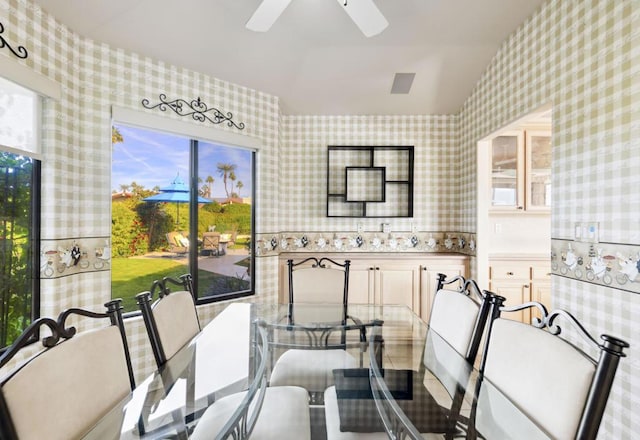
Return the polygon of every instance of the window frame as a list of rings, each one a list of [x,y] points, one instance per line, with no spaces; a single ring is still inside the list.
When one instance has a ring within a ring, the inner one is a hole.
[[[252,185],[251,192],[252,204],[251,227],[251,249],[255,250],[257,205],[256,200],[257,155],[261,146],[261,141],[257,138],[243,134],[239,134],[213,127],[199,125],[135,110],[112,105],[109,132],[114,125],[120,124],[145,130],[150,130],[187,138],[191,140],[189,155],[189,186],[191,199],[189,205],[190,214],[189,227],[189,239],[192,243],[197,241],[197,218],[195,214],[197,210],[196,198],[198,193],[197,176],[198,165],[197,154],[193,155],[194,149],[193,141],[201,141],[220,145],[231,148],[237,148],[250,151],[252,156]],[[196,300],[196,305],[203,305],[255,295],[255,252],[251,253],[252,263],[250,268],[252,284],[250,290],[212,296],[198,297],[198,283],[196,276],[193,281]],[[188,259],[189,269],[197,268],[197,254],[190,251]],[[127,312],[124,316],[133,316],[139,314],[139,311]]]

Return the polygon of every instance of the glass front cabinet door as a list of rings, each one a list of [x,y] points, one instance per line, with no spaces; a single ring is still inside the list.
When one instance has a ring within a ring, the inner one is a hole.
[[[492,140],[491,197],[493,211],[522,211],[549,210],[551,199],[551,131],[532,130],[530,131],[514,131],[498,136]]]

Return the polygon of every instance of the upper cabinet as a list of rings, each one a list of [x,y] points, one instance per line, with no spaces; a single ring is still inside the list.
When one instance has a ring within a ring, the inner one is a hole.
[[[505,133],[492,139],[491,180],[491,209],[495,211],[549,211],[551,203],[551,132],[547,130],[519,130]]]

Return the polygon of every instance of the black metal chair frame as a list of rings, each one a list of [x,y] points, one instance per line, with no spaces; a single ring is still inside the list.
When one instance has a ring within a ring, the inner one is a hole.
[[[504,306],[505,298],[494,294],[492,300],[489,323],[485,338],[485,343],[475,395],[477,398],[484,379],[484,371],[491,335],[493,321],[501,316],[502,312],[515,312],[535,308],[540,312],[541,316],[533,319],[532,326],[556,336],[560,337],[562,329],[556,322],[557,318],[562,318],[575,329],[580,336],[593,348],[599,351],[599,359],[590,356],[583,350],[566,339],[564,341],[593,362],[596,367],[575,438],[583,440],[591,440],[596,438],[620,359],[626,356],[624,349],[629,347],[628,342],[607,334],[600,335],[603,343],[599,343],[572,314],[565,310],[559,309],[548,312],[544,305],[535,301],[509,307]],[[476,406],[474,402],[472,409],[471,420],[475,417]],[[474,429],[472,435],[477,434]]]
[[[20,350],[36,341],[40,340],[39,336],[41,328],[47,327],[52,334],[41,339],[44,350],[34,355],[29,361],[41,355],[50,349],[54,348],[60,343],[73,337],[78,332],[74,326],[67,327],[66,321],[69,316],[76,315],[89,318],[102,319],[108,318],[111,324],[118,327],[122,340],[131,390],[135,389],[135,381],[122,314],[122,299],[114,299],[104,304],[107,309],[105,313],[100,313],[78,308],[71,308],[61,312],[56,320],[45,317],[40,318],[32,322],[5,352],[0,357],[0,368],[6,365]],[[0,438],[9,440],[18,438],[2,392],[0,391],[0,433]],[[13,371],[0,382],[0,388],[28,363],[27,362]]]
[[[170,284],[182,287],[182,289],[191,293],[194,304],[194,310],[196,300],[193,285],[193,280],[191,274],[184,274],[177,279],[169,277],[165,277],[160,281],[154,281],[150,290],[136,294],[136,301],[141,311],[152,349],[157,366],[160,367],[167,362],[167,358],[158,334],[157,324],[153,314],[153,309],[163,298],[172,292],[168,285]],[[153,302],[153,296],[156,290],[159,290],[157,299]],[[197,326],[201,327],[199,321]]]
[[[290,258],[287,262],[288,267],[289,295],[289,302],[290,304],[294,302],[293,272],[296,267],[312,261],[315,262],[310,266],[313,268],[326,268],[326,261],[344,269],[344,280],[343,301],[343,305],[347,306],[348,300],[349,274],[350,260],[345,260],[343,264],[327,257],[323,257],[319,259],[316,257],[310,257],[296,263]]]
[[[327,268],[326,263],[328,262],[343,268],[344,272],[344,282],[342,303],[343,307],[343,312],[341,326],[337,326],[332,329],[328,328],[321,332],[311,329],[305,329],[304,326],[297,328],[307,334],[310,349],[337,349],[341,348],[346,349],[346,330],[352,330],[356,327],[348,327],[346,322],[351,319],[360,331],[360,342],[366,343],[366,330],[358,319],[348,315],[348,299],[349,277],[350,260],[345,260],[343,264],[327,257],[318,258],[316,257],[310,257],[296,263],[291,259],[287,260],[288,270],[289,292],[289,313],[287,317],[289,324],[295,325],[295,317],[293,311],[294,298],[293,275],[296,266],[300,266],[312,261],[311,268]],[[341,331],[341,346],[328,346],[328,337],[335,331]]]
[[[437,279],[436,293],[448,285],[458,283],[459,285],[456,291],[469,297],[480,305],[480,309],[473,331],[473,336],[467,352],[465,358],[468,363],[473,364],[477,356],[482,341],[484,329],[489,318],[492,307],[494,294],[486,290],[482,291],[474,279],[466,279],[461,276],[456,276],[446,281],[446,275],[438,272]]]
[[[360,365],[364,360],[364,353],[368,347],[366,335],[368,325],[363,324],[357,317],[353,317],[348,314],[348,300],[350,260],[346,260],[342,263],[327,257],[309,257],[297,262],[291,259],[287,260],[289,286],[288,291],[289,307],[285,323],[272,325],[269,326],[269,344],[272,360],[274,349],[298,349],[317,350],[340,349],[345,350],[351,346],[360,348]],[[342,297],[342,309],[341,321],[332,326],[330,325],[319,328],[302,324],[296,322],[295,309],[293,274],[297,267],[307,265],[303,268],[311,268],[326,269],[328,263],[344,269],[344,279]],[[293,334],[289,342],[275,341],[274,330],[285,330]],[[359,331],[358,343],[348,344],[346,335],[349,331]],[[311,402],[322,404],[324,395],[310,391]],[[340,339],[339,343],[330,342],[330,337],[335,333],[340,333]],[[304,334],[304,342],[297,342],[297,334]],[[348,324],[349,320],[353,324]],[[308,265],[309,261],[313,264]]]

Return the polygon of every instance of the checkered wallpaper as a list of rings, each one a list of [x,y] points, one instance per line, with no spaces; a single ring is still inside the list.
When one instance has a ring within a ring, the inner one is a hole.
[[[168,96],[197,97],[231,112],[248,125],[244,133],[261,138],[263,145],[257,160],[258,231],[270,237],[282,231],[328,232],[357,230],[356,220],[325,217],[326,145],[415,145],[415,219],[397,219],[390,223],[392,230],[476,232],[476,141],[546,103],[553,102],[553,187],[552,238],[572,239],[572,224],[579,221],[599,221],[601,240],[614,244],[640,244],[640,153],[640,80],[640,3],[636,0],[550,0],[505,41],[457,116],[287,116],[279,113],[278,98],[78,37],[27,0],[0,0],[0,21],[5,25],[5,38],[26,45],[31,55],[22,63],[63,85],[63,99],[45,104],[43,148],[43,240],[109,236],[110,198],[110,105],[140,109],[139,100],[165,92]],[[640,396],[640,295],[559,276],[553,278],[554,304],[574,311],[594,333],[610,332],[631,342],[630,357],[623,359],[601,431],[601,438],[632,438],[639,430]],[[99,308],[109,296],[109,272],[94,272],[42,281],[43,315],[51,315],[69,306]],[[277,290],[277,257],[260,257],[257,268],[258,301],[273,301]],[[128,324],[140,377],[149,371],[142,326]],[[361,219],[365,231],[379,230],[380,219]],[[205,323],[224,304],[200,310]]]
[[[5,28],[4,38],[26,46],[30,56],[22,62],[33,70],[58,82],[62,88],[62,98],[58,101],[45,101],[43,126],[42,227],[43,249],[54,248],[62,242],[109,239],[110,234],[111,196],[111,145],[110,141],[111,107],[116,106],[144,111],[140,103],[143,98],[155,99],[160,93],[188,99],[199,98],[233,114],[247,125],[243,134],[261,139],[262,144],[258,158],[257,204],[258,208],[257,230],[274,230],[278,222],[277,186],[261,183],[277,181],[277,154],[280,120],[278,99],[272,96],[79,37],[28,0],[0,0],[0,20]],[[55,316],[62,310],[72,306],[99,310],[110,297],[110,271],[98,271],[42,280],[42,316]],[[144,328],[138,321],[127,322],[138,377],[145,377],[153,366],[143,360],[151,356],[145,342],[146,334]],[[276,301],[277,286],[272,282],[277,266],[265,257],[257,270],[256,288],[262,294],[257,301]],[[208,322],[224,305],[202,307],[200,313],[204,323]],[[236,130],[222,125],[211,130]],[[161,116],[179,119],[167,113]]]
[[[364,231],[380,231],[382,220],[389,223],[392,231],[461,231],[462,222],[458,214],[459,206],[458,177],[458,143],[457,130],[458,118],[454,116],[283,116],[281,129],[280,178],[281,231],[327,232],[342,231],[356,231],[358,224],[362,224]],[[326,218],[327,165],[327,145],[355,146],[360,145],[414,145],[414,217],[389,219],[373,218]]]
[[[575,222],[600,222],[600,239],[614,256],[617,245],[640,244],[640,76],[640,2],[633,0],[555,0],[547,3],[506,40],[481,78],[460,112],[460,138],[462,167],[459,173],[463,225],[461,230],[474,230],[476,219],[476,144],[477,140],[547,103],[553,103],[553,187],[552,236],[555,248],[567,249],[562,239],[573,240]],[[622,361],[600,434],[600,438],[621,439],[635,438],[640,430],[640,339],[640,294],[554,275],[552,287],[554,305],[573,311],[594,334],[609,333],[627,340],[631,344],[630,355]]]

